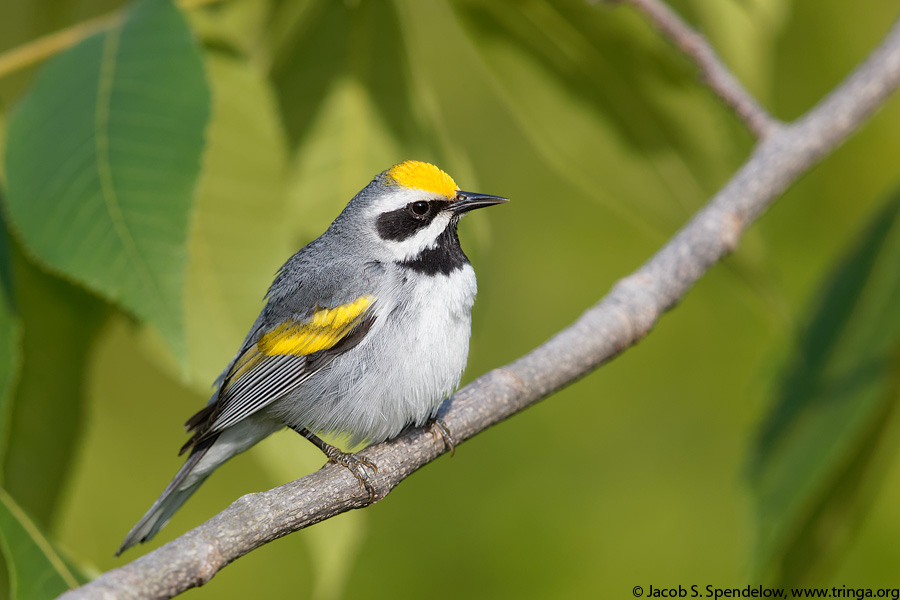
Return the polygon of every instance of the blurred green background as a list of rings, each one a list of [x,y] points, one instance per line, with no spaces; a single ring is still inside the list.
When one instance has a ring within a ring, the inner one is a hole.
[[[448,171],[463,189],[508,196],[510,205],[466,218],[459,234],[480,278],[466,381],[516,358],[564,327],[649,256],[732,175],[752,150],[753,138],[697,79],[694,68],[630,8],[572,0],[241,0],[121,3],[114,0],[0,0],[0,196],[0,380],[2,469],[0,539],[13,598],[50,598],[68,584],[125,563],[207,519],[238,497],[303,476],[323,463],[320,452],[291,432],[278,434],[219,469],[153,542],[114,559],[114,549],[179,467],[184,421],[206,402],[211,382],[237,349],[277,268],[290,254],[322,232],[351,196],[385,168],[409,158],[431,161]],[[900,235],[898,219],[900,100],[893,98],[863,129],[792,188],[644,341],[602,369],[423,469],[383,501],[262,547],[224,570],[190,598],[630,597],[632,587],[795,585],[895,587],[900,553],[900,462],[895,460],[900,342]],[[809,109],[869,53],[898,15],[894,0],[680,0],[671,5],[705,34],[747,87],[780,119],[792,120]],[[82,42],[39,63],[16,63],[31,42],[56,31],[70,31]]]

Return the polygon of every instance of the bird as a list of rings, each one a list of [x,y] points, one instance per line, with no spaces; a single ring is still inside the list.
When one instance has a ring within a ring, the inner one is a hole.
[[[408,160],[383,171],[352,198],[323,234],[299,250],[279,269],[265,297],[265,304],[236,354],[214,384],[210,402],[185,423],[191,437],[180,450],[188,458],[162,493],[128,534],[115,555],[152,538],[217,467],[278,430],[289,427],[317,446],[330,461],[347,467],[374,501],[369,472],[377,472],[377,464],[325,442],[319,435],[345,436],[350,447],[389,440],[411,426],[431,425],[453,451],[454,443],[449,429],[436,417],[439,406],[457,389],[468,357],[472,310],[477,290],[475,273],[456,235],[459,219],[472,210],[508,202],[504,197],[461,191],[449,175],[429,162]]]

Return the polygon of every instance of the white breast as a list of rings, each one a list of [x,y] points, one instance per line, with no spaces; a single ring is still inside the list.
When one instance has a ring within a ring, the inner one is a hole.
[[[476,279],[470,264],[447,275],[424,275],[398,267],[379,292],[374,306],[378,318],[361,344],[336,359],[286,397],[272,405],[270,414],[289,423],[320,432],[344,432],[350,435],[350,444],[354,445],[364,440],[375,443],[396,435],[408,424],[422,425],[456,388],[466,364],[471,327],[471,310],[476,294]]]

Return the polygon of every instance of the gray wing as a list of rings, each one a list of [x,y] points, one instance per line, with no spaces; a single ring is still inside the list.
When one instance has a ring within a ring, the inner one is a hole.
[[[371,264],[365,274],[338,268],[322,269],[303,268],[302,261],[297,261],[301,251],[283,266],[268,294],[269,302],[255,323],[241,350],[219,379],[218,391],[207,406],[189,419],[186,425],[193,435],[181,449],[182,453],[204,440],[262,409],[298,386],[338,356],[359,344],[369,332],[375,320],[374,305],[378,298],[373,294],[360,292],[361,288],[373,289]],[[365,269],[367,265],[357,265],[356,269]],[[308,274],[302,280],[298,273]],[[352,281],[356,285],[348,286],[346,281]]]

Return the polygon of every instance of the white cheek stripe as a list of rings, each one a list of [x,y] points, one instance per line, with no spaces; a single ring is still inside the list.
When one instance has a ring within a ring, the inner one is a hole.
[[[438,238],[450,223],[451,215],[447,213],[442,213],[435,217],[427,227],[418,231],[411,237],[401,241],[385,240],[381,242],[398,261],[408,260],[417,256],[424,250],[435,246]],[[412,201],[436,199],[421,190],[409,189],[399,189],[390,194],[375,200],[369,210],[369,220],[374,223],[380,214],[403,208]]]
[[[427,227],[418,231],[415,235],[402,241],[386,241],[387,245],[396,258],[401,261],[413,258],[419,255],[422,251],[435,246],[437,242],[437,238],[443,233],[449,224],[451,218],[449,214],[439,214]]]

